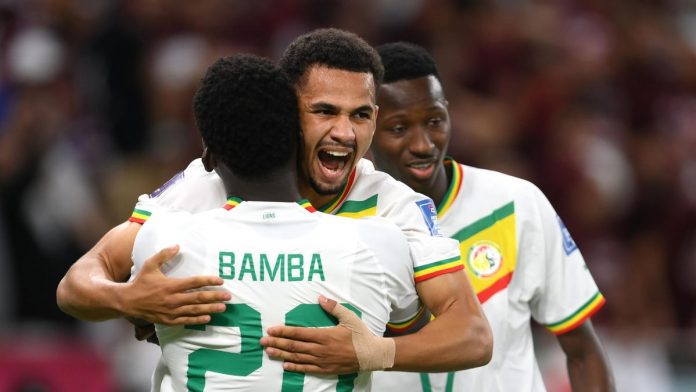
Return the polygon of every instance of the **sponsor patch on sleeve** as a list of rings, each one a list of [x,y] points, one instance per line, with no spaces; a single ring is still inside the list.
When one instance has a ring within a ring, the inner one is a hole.
[[[416,202],[416,203],[420,210],[432,236],[441,236],[438,223],[437,216],[437,211],[433,202],[430,198]]]
[[[559,224],[562,236],[564,250],[567,256],[568,255],[577,250],[577,246],[572,238],[569,231],[560,218],[557,214],[557,219]]]
[[[184,172],[182,171],[176,174],[166,182],[150,194],[150,198],[155,198],[159,196],[161,194],[168,188],[180,180],[184,177]]]

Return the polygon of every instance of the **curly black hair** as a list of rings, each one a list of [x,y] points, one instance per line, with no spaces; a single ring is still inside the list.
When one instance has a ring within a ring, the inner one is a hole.
[[[207,69],[193,100],[193,107],[196,124],[208,149],[213,153],[217,160],[227,165],[235,174],[247,178],[261,177],[288,162],[296,151],[300,130],[297,98],[292,86],[283,72],[270,60],[250,54],[239,54],[219,59]]]
[[[404,42],[393,42],[384,44],[376,47],[384,67],[384,83],[390,83],[401,80],[413,79],[433,75],[440,81],[440,78],[436,63],[430,54],[422,47],[412,43]]]
[[[374,48],[356,34],[335,28],[321,28],[305,34],[294,40],[283,53],[279,62],[280,67],[284,70],[293,85],[297,86],[303,83],[308,69],[314,65],[321,65],[336,69],[357,72],[372,73],[377,88],[381,83],[384,71],[378,54]]]

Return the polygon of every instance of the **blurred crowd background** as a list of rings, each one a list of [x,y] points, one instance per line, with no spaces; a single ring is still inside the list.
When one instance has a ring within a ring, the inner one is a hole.
[[[79,390],[144,391],[158,354],[156,346],[134,341],[132,328],[123,320],[94,324],[78,322],[62,314],[55,305],[55,287],[67,268],[111,227],[127,219],[138,195],[151,192],[200,154],[201,146],[191,117],[191,97],[205,68],[217,58],[236,52],[250,52],[276,59],[293,38],[316,27],[334,26],[353,31],[374,45],[395,40],[413,41],[429,49],[439,63],[454,126],[450,154],[463,163],[506,172],[533,181],[544,191],[569,227],[608,303],[593,319],[607,350],[621,391],[696,391],[696,5],[687,0],[555,0],[440,0],[255,0],[0,0],[0,391],[70,391],[68,377],[82,377]],[[550,392],[569,391],[562,356],[552,336],[535,326],[544,377]]]

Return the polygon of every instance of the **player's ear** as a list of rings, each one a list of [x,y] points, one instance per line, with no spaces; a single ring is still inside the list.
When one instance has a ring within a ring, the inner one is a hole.
[[[203,164],[206,171],[211,172],[214,170],[217,165],[216,159],[215,158],[212,152],[211,153],[207,146],[206,145],[203,150],[201,158]]]

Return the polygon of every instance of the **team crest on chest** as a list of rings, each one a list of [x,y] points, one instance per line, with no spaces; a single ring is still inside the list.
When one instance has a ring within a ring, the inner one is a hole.
[[[484,240],[475,242],[470,248],[466,261],[467,263],[467,268],[474,273],[477,277],[482,278],[488,277],[493,275],[500,270],[503,262],[503,257],[499,247],[496,243]]]

